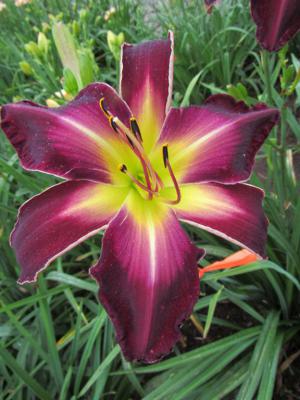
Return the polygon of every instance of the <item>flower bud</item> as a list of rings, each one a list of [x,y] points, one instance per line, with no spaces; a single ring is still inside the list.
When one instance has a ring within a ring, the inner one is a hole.
[[[66,67],[63,72],[64,76],[64,90],[68,93],[73,94],[71,95],[76,95],[78,91],[78,84],[76,79],[73,73],[70,69]]]
[[[29,63],[25,61],[21,61],[20,63],[19,61],[19,66],[23,73],[27,76],[30,76],[34,73],[33,72],[32,68]]]
[[[80,73],[81,79],[83,86],[85,86],[93,81],[94,75],[94,58],[92,52],[88,49],[83,49],[79,51],[78,50],[79,59]]]
[[[80,26],[79,24],[75,19],[72,24],[72,31],[75,36],[78,36],[80,32]]]
[[[46,54],[48,53],[49,44],[49,40],[48,40],[43,32],[39,32],[38,37],[38,47],[41,53]]]
[[[113,33],[113,32],[109,30],[107,33],[107,40],[108,46],[115,59],[118,61],[120,59],[120,55],[121,47],[125,40],[125,37],[123,32],[122,32],[117,35]]]
[[[51,99],[47,99],[46,101],[46,105],[50,108],[54,108],[59,107],[59,105],[55,100]]]
[[[87,10],[83,9],[82,8],[79,12],[80,21],[81,20],[83,21],[86,20],[88,14]]]
[[[6,4],[1,1],[0,2],[0,12],[1,12],[7,7]]]
[[[116,8],[113,6],[112,6],[105,12],[104,16],[104,20],[107,21],[116,13]]]
[[[45,34],[46,33],[50,30],[50,25],[46,22],[42,22],[42,30]]]
[[[30,3],[32,1],[30,0],[15,0],[15,5],[16,7],[20,7]]]
[[[52,29],[52,33],[53,37],[59,56],[64,68],[72,72],[72,76],[77,80],[76,89],[76,93],[81,87],[82,89],[82,84],[80,74],[79,58],[78,56],[74,39],[70,31],[67,26],[60,22],[54,24]],[[66,89],[68,93],[69,92],[73,94],[73,91]],[[73,82],[70,88],[74,89]],[[68,76],[70,74],[67,72]],[[67,81],[69,78],[67,76]]]
[[[24,45],[26,52],[34,57],[39,58],[41,56],[41,52],[38,46],[35,42],[31,41]]]

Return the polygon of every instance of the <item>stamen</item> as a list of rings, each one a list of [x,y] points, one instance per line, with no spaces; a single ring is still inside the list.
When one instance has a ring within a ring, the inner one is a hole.
[[[122,164],[119,168],[121,172],[127,175],[132,181],[132,182],[145,191],[149,194],[149,199],[151,199],[153,197],[153,193],[151,189],[150,189],[138,180],[129,172],[128,171],[126,165]],[[151,198],[150,197],[151,194]]]
[[[117,126],[123,131],[127,138],[129,138],[137,149],[142,153],[144,150],[143,148],[135,136],[130,130],[118,117],[114,117],[114,119],[113,119]]]
[[[114,120],[116,122],[117,126],[121,128],[123,130],[127,137],[129,137],[132,141],[135,147],[138,151],[140,154],[140,156],[145,162],[149,171],[154,187],[156,187],[156,179],[155,172],[152,167],[152,166],[143,147],[132,132],[124,125],[122,121],[120,121],[118,117],[115,117]]]
[[[161,190],[162,189],[164,188],[164,185],[159,175],[155,172],[156,180],[157,178],[157,183]]]
[[[108,117],[110,125],[115,132],[118,133],[119,133],[117,125],[114,120],[113,117],[114,116],[110,116]]]
[[[153,193],[158,191],[157,175],[153,169],[141,143],[142,139],[141,135],[136,119],[133,117],[130,118],[130,124],[131,130],[124,124],[120,121],[118,117],[113,116],[104,103],[105,98],[103,96],[99,102],[99,106],[106,117],[108,118],[110,125],[115,132],[119,134],[124,141],[128,144],[139,159],[142,165],[144,174],[148,189],[149,193],[149,198],[153,198]],[[149,175],[149,172],[155,188],[153,191]]]
[[[119,168],[121,172],[126,173],[127,172],[127,168],[125,164],[122,164]]]
[[[143,141],[142,138],[140,130],[136,120],[134,117],[131,117],[130,120],[131,129],[137,139],[141,142]]]
[[[164,167],[166,168],[167,166],[168,156],[169,158],[168,153],[168,145],[164,145],[162,149],[163,157]]]
[[[179,186],[171,166],[169,160],[168,149],[168,145],[164,145],[162,149],[163,155],[163,159],[165,167],[166,168],[168,168],[169,173],[173,183],[176,192],[177,198],[174,200],[169,200],[164,198],[162,199],[165,203],[174,205],[179,203],[181,199],[181,194]]]
[[[105,115],[109,118],[111,114],[110,113],[107,108],[104,104],[104,102],[105,98],[103,97],[102,97],[99,102],[99,104],[100,108]]]

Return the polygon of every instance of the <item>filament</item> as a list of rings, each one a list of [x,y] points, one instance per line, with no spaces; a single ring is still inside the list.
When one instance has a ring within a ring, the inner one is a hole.
[[[142,167],[145,180],[145,184],[139,180],[127,170],[126,165],[122,164],[119,168],[121,172],[128,176],[133,183],[148,194],[148,199],[152,199],[154,195],[158,195],[160,190],[164,188],[164,185],[160,177],[153,168],[142,143],[143,142],[141,133],[137,122],[134,117],[130,117],[129,121],[130,125],[130,128],[125,125],[120,119],[112,114],[104,103],[105,98],[103,96],[99,102],[99,106],[103,113],[107,118],[112,129],[119,134],[121,138],[131,149],[141,162]],[[168,147],[167,144],[162,147],[162,151],[164,166],[167,169],[173,184],[176,194],[176,198],[172,200],[162,197],[159,198],[167,204],[174,205],[178,204],[181,200],[181,191],[169,160]]]
[[[132,175],[127,169],[126,165],[122,164],[119,169],[120,169],[120,171],[129,177],[132,181],[132,182],[145,191],[150,195],[151,195],[151,199],[153,196],[153,192],[146,186]]]
[[[179,203],[181,199],[181,192],[177,181],[171,166],[170,161],[169,163],[168,146],[166,145],[164,145],[162,149],[164,165],[166,169],[167,168],[173,183],[176,193],[176,199],[174,200],[165,199],[165,198],[162,199],[165,203],[174,205]]]
[[[156,186],[156,178],[155,173],[147,156],[144,149],[141,144],[135,136],[127,127],[122,121],[120,121],[118,117],[114,117],[114,122],[123,130],[125,134],[132,142],[140,154],[143,159],[144,159],[152,179],[154,185]]]

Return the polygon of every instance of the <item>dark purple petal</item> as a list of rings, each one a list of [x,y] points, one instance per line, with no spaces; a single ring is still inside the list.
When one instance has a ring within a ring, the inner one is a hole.
[[[22,166],[26,169],[49,173],[70,179],[79,178],[111,182],[108,161],[115,157],[114,142],[118,140],[110,126],[107,119],[99,107],[99,101],[101,97],[105,97],[107,107],[122,120],[129,123],[130,112],[127,106],[111,87],[102,83],[94,83],[83,89],[73,101],[66,105],[58,108],[49,108],[27,101],[6,105],[1,108],[1,126],[10,141],[18,153]],[[116,163],[124,161],[117,160]]]
[[[263,257],[265,256],[265,244],[267,236],[267,220],[263,213],[262,202],[264,194],[261,189],[246,184],[226,185],[222,185],[215,183],[187,184],[181,186],[182,200],[175,208],[178,218],[192,224],[211,232],[243,247]]]
[[[170,160],[177,178],[182,182],[205,182],[235,183],[247,180],[251,173],[255,155],[274,125],[278,122],[279,113],[276,109],[272,109],[263,104],[259,104],[250,109],[242,102],[236,102],[232,97],[225,95],[216,95],[210,97],[202,107],[193,106],[185,108],[171,109],[166,120],[156,148],[156,152],[161,152],[161,145],[168,143]]]
[[[121,77],[120,88],[122,97],[127,103],[138,121],[141,131],[143,137],[144,145],[147,150],[153,146],[159,134],[171,101],[173,77],[173,35],[171,32],[168,39],[145,42],[137,45],[124,44],[122,52],[121,69]]]
[[[300,29],[300,4],[299,0],[251,0],[251,10],[252,16],[257,26],[257,30],[256,34],[258,42],[260,43],[262,47],[270,51],[277,51],[287,43]]]
[[[150,363],[156,361],[169,352],[180,336],[179,326],[191,313],[199,293],[199,282],[197,270],[197,258],[204,253],[193,246],[178,222],[173,212],[165,206],[141,200],[128,202],[109,225],[104,236],[102,254],[99,263],[91,269],[91,274],[98,282],[100,286],[99,297],[113,322],[117,335],[117,339],[127,360],[139,360]]]
[[[204,4],[207,12],[210,13],[211,13],[213,6],[214,6],[220,2],[220,0],[204,0]]]
[[[38,272],[46,268],[54,259],[96,233],[108,223],[123,202],[127,190],[100,183],[85,181],[68,181],[57,185],[34,197],[22,205],[20,209],[17,222],[11,235],[11,245],[15,251],[17,260],[21,267],[21,274],[18,282],[22,284],[26,282],[31,282],[36,280]]]

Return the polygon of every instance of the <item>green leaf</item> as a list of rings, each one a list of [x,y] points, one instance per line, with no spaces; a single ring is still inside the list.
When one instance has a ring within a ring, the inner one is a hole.
[[[63,84],[64,90],[68,93],[74,96],[75,95],[78,93],[78,84],[74,74],[73,73],[70,68],[66,67],[64,67],[63,71],[63,75],[64,79]]]
[[[99,289],[97,284],[93,282],[78,278],[72,275],[67,274],[67,273],[56,271],[51,271],[46,277],[47,280],[51,280],[62,283],[78,288],[94,293],[97,293]]]
[[[278,366],[279,357],[282,349],[283,337],[284,337],[282,333],[279,333],[276,338],[274,342],[274,347],[272,346],[269,350],[270,352],[266,367],[264,369],[258,394],[257,400],[273,400],[273,390],[275,385]]]
[[[217,362],[211,363],[209,367],[199,376],[198,376],[186,385],[182,385],[182,388],[176,392],[176,393],[172,398],[172,400],[181,400],[189,395],[196,388],[210,379],[225,368],[228,365],[238,356],[242,353],[249,347],[253,344],[254,339],[251,339],[239,344],[238,346],[236,345],[228,350],[226,353],[219,357]]]
[[[237,397],[237,400],[253,400],[265,369],[267,368],[270,358],[273,358],[273,352],[278,325],[279,319],[279,313],[271,311],[267,317],[263,326],[256,345],[250,362],[247,377],[240,390]]]
[[[49,358],[57,387],[61,387],[63,383],[64,379],[63,375],[63,371],[58,352],[58,349],[56,345],[55,331],[54,328],[54,322],[51,315],[51,311],[48,303],[46,298],[42,298],[39,302],[40,306],[40,317],[42,326],[44,330],[47,341],[47,345],[49,353]],[[42,275],[40,275],[38,280],[39,286],[39,292],[45,295],[47,292],[47,288],[44,279]]]
[[[2,359],[13,372],[18,376],[20,380],[22,380],[27,387],[28,387],[37,395],[39,399],[44,400],[51,400],[51,396],[40,386],[40,384],[21,367],[13,356],[3,347],[0,342],[0,354]]]
[[[198,80],[202,73],[202,71],[200,71],[197,75],[196,74],[190,82],[185,92],[184,97],[180,105],[181,107],[185,107],[189,105],[190,103],[190,97],[195,87]]]
[[[107,317],[106,312],[102,309],[99,316],[96,317],[91,328],[90,333],[81,358],[80,361],[77,372],[76,377],[74,392],[76,394],[78,393],[84,372],[85,372],[88,361],[91,355],[93,350],[94,344],[105,321]]]
[[[109,366],[120,352],[120,348],[117,344],[111,351],[92,375],[91,377],[83,388],[80,392],[78,397],[80,398],[81,397],[85,395],[86,393],[92,386],[97,380],[105,369]]]
[[[67,373],[64,380],[62,388],[60,392],[59,400],[68,400],[68,392],[71,382],[73,369],[72,366],[69,366]]]
[[[204,329],[203,338],[206,338],[208,334],[212,321],[217,303],[219,299],[224,287],[222,286],[213,296],[210,301],[209,304],[207,315],[207,318]]]
[[[166,370],[166,369],[188,364],[193,361],[199,361],[205,359],[220,351],[224,351],[233,345],[239,346],[241,343],[258,335],[260,331],[261,327],[252,327],[254,328],[249,328],[209,344],[183,354],[178,355],[174,358],[163,361],[158,364],[145,367],[138,367],[133,369],[137,373],[151,373],[160,372]]]
[[[247,376],[247,373],[249,365],[249,354],[248,354],[240,360],[234,362],[230,368],[227,368],[222,371],[215,377],[207,382],[198,389],[199,397],[201,396],[201,400],[219,400],[225,398],[227,394],[231,393],[234,390],[241,385]]]

